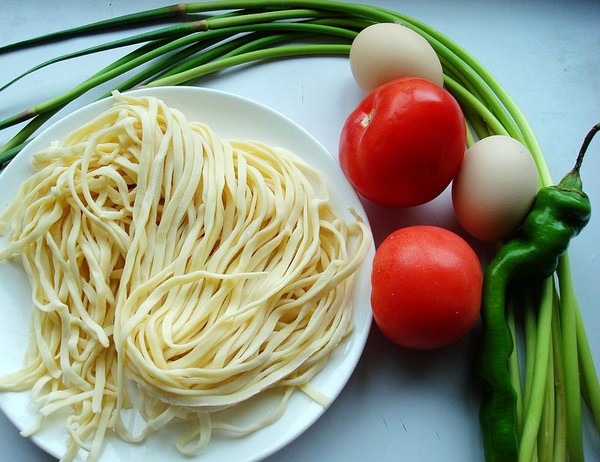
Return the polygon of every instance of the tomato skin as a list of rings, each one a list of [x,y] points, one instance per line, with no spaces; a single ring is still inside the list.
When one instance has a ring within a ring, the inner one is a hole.
[[[409,348],[426,350],[440,348],[453,344],[469,333],[476,324],[480,312],[483,275],[480,263],[476,253],[462,238],[451,231],[433,226],[410,226],[391,233],[377,249],[373,263],[371,304],[375,322],[384,336],[397,345]]]
[[[340,165],[352,185],[361,195],[374,202],[388,206],[405,207],[420,205],[429,201],[441,194],[458,172],[466,147],[466,134],[465,121],[460,106],[451,94],[439,86],[427,80],[418,78],[402,78],[387,83],[369,93],[348,117],[341,131],[339,154]]]

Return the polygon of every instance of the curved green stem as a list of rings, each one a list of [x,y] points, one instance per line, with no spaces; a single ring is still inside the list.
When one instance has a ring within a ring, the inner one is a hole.
[[[444,84],[460,103],[462,105],[464,105],[471,109],[480,116],[483,122],[496,134],[503,134],[508,135],[508,133],[502,124],[486,106],[461,85],[450,77],[446,75],[444,78]]]
[[[554,379],[555,373],[555,364],[554,351],[552,347],[552,327],[551,329],[548,368],[546,376],[546,380],[543,399],[543,408],[539,432],[537,438],[537,460],[546,461],[551,461],[554,456],[555,422],[556,417],[555,410],[555,395],[554,391],[555,387]]]
[[[563,360],[563,366],[566,378],[564,385],[565,390],[567,438],[569,459],[572,462],[583,462],[584,458],[582,438],[582,417],[577,340],[577,306],[570,276],[568,256],[564,255],[560,260],[559,265],[565,276],[558,282],[560,283],[562,340]]]
[[[534,460],[537,439],[545,403],[545,395],[549,365],[551,342],[551,324],[554,305],[553,303],[554,287],[552,278],[548,278],[543,282],[541,302],[539,306],[535,352],[534,367],[532,375],[529,395],[523,428],[520,440],[519,455],[519,460],[527,461]]]
[[[223,69],[260,60],[282,58],[295,56],[318,55],[347,55],[350,50],[350,45],[289,45],[266,50],[257,50],[226,58],[211,62],[183,72],[154,80],[145,86],[152,87],[174,85],[179,85],[190,82],[204,76]]]
[[[20,151],[19,146],[23,146],[24,141],[30,140],[37,130],[43,126],[50,118],[67,105],[69,101],[41,114],[34,116],[31,121],[14,136],[11,140],[0,147],[0,155],[8,161]],[[117,68],[135,58],[159,47],[161,42],[152,42],[142,46],[99,71],[90,78],[93,78],[104,73]]]
[[[579,357],[579,365],[581,373],[581,380],[582,394],[591,413],[597,433],[600,433],[600,385],[591,350],[588,342],[583,320],[580,312],[578,309],[575,314],[576,315],[577,343],[577,349]]]
[[[26,140],[7,149],[7,150],[0,154],[0,168],[4,165],[11,160],[28,144],[30,140],[26,138]]]
[[[525,352],[524,389],[524,406],[526,410],[529,409],[532,393],[532,388],[536,359],[538,338],[538,315],[536,307],[532,294],[528,294],[524,314],[524,344]],[[542,299],[540,303],[544,303],[543,296]],[[543,291],[541,295],[547,295]]]
[[[21,123],[56,107],[67,103],[96,87],[156,58],[163,56],[189,44],[213,39],[217,37],[230,36],[238,33],[251,32],[258,29],[282,30],[303,29],[313,33],[317,32],[345,37],[352,37],[354,32],[343,31],[339,28],[323,25],[317,25],[305,23],[293,25],[266,25],[248,24],[248,17],[237,18],[240,25],[230,25],[236,21],[227,20],[227,27],[203,32],[193,33],[167,43],[161,42],[161,45],[147,52],[117,66],[100,73],[78,85],[68,92],[46,101],[13,116],[0,121],[0,130]],[[287,56],[296,56],[306,54],[348,54],[349,51],[341,51],[336,49],[337,45],[317,45],[306,45],[307,47],[320,47],[321,48],[305,49],[310,51],[302,52],[297,49],[291,49],[286,52],[274,49],[259,51],[262,57],[249,59],[266,59]],[[220,70],[224,67],[215,66]],[[172,81],[178,80],[171,76]],[[331,51],[326,51],[329,46]],[[252,16],[256,21],[256,15]],[[299,48],[305,45],[298,45]],[[180,76],[185,79],[185,75]]]
[[[0,54],[42,44],[48,42],[62,40],[68,38],[121,27],[125,27],[129,28],[133,25],[147,23],[172,18],[185,18],[187,14],[185,3],[176,5],[168,6],[134,13],[91,23],[76,27],[62,30],[5,45],[0,47]]]
[[[54,64],[71,59],[108,50],[140,43],[157,40],[171,40],[174,38],[200,31],[205,30],[207,26],[205,21],[197,21],[191,23],[179,24],[146,33],[136,35],[90,47],[70,53],[64,54],[43,62],[33,67],[22,73],[7,83],[0,87],[0,92],[32,73]]]
[[[516,300],[512,300],[507,307],[507,322],[512,335],[513,347],[512,353],[509,359],[509,364],[508,364],[511,383],[516,395],[516,402],[517,434],[519,435],[522,427],[523,413],[523,398],[521,382],[518,340],[519,339],[516,323],[517,311],[520,307]]]
[[[171,68],[159,77],[168,77],[194,68],[204,64],[214,59],[222,59],[260,49],[268,50],[273,45],[280,42],[294,40],[307,36],[325,36],[342,38],[350,42],[356,36],[358,32],[313,21],[297,23],[276,23],[256,24],[253,28],[253,35],[240,37],[236,42],[227,42],[203,54],[182,62],[177,67]],[[265,33],[282,32],[281,34],[258,37],[258,33]]]
[[[562,349],[562,338],[560,322],[560,303],[555,303],[553,318],[552,343],[554,362],[554,394],[555,408],[554,431],[553,454],[552,462],[563,462],[567,460],[566,431],[565,403],[564,390],[565,377],[564,370],[564,361]]]

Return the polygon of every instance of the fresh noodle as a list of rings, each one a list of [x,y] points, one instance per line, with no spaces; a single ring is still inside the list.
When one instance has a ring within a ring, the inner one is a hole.
[[[197,454],[218,429],[246,434],[270,424],[283,414],[292,390],[301,389],[325,406],[328,398],[308,382],[324,367],[331,352],[352,330],[352,277],[365,257],[371,237],[360,217],[347,221],[333,211],[321,175],[289,151],[252,141],[224,141],[206,125],[186,120],[183,114],[153,97],[134,97],[115,93],[112,107],[59,142],[34,155],[35,174],[25,181],[0,222],[8,241],[0,259],[20,258],[29,278],[33,294],[30,340],[23,369],[0,378],[0,391],[30,390],[42,420],[23,434],[35,433],[46,417],[67,409],[68,447],[62,460],[72,460],[82,448],[91,460],[99,459],[106,434],[115,434],[129,442],[139,442],[167,424],[186,422],[186,430],[174,443],[183,454]],[[269,414],[248,425],[229,424],[220,413],[267,390],[280,390],[280,405]],[[126,419],[133,414],[144,419],[145,429],[134,433]]]

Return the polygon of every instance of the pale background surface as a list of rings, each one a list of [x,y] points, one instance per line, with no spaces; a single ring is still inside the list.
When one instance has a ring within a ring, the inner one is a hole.
[[[463,46],[490,70],[522,109],[538,137],[556,180],[569,170],[584,135],[600,118],[600,2],[596,1],[411,1],[368,1],[406,14],[434,27]],[[268,459],[273,462],[373,460],[386,461],[482,461],[477,418],[477,400],[467,373],[469,341],[441,351],[426,353],[405,352],[389,344],[373,328],[360,364],[347,386],[327,412],[301,437]],[[275,108],[307,129],[337,158],[337,135],[346,115],[360,100],[345,58],[305,58],[251,66],[204,80],[197,84],[238,94]],[[3,1],[0,17],[0,44],[95,20],[166,4],[162,1],[127,2],[123,0]],[[600,266],[600,220],[595,214],[587,228],[571,245],[574,281],[596,362],[600,365],[600,326],[598,270]],[[59,65],[29,77],[0,96],[0,114],[6,115],[66,90],[112,59],[111,52]],[[417,223],[440,224],[456,229],[446,193],[429,205],[400,214],[369,207],[369,213],[377,241],[401,225]],[[0,57],[0,80],[2,84],[18,73],[50,56],[86,46],[91,40],[84,38]],[[54,460],[19,435],[15,427],[0,413],[0,461],[44,462]],[[593,204],[600,203],[600,138],[593,143],[583,170],[584,184]],[[586,441],[589,460],[600,460],[600,440],[588,433]],[[93,100],[92,94],[77,102],[77,107]],[[7,140],[8,133],[0,133],[0,143]]]

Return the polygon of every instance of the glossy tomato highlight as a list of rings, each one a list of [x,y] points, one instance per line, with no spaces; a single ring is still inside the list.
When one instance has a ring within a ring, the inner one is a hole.
[[[339,158],[341,167],[352,185],[361,195],[374,202],[388,206],[407,207],[424,204],[441,194],[456,175],[462,162],[466,146],[466,131],[465,122],[460,106],[449,92],[432,82],[419,78],[403,78],[392,81],[377,88],[368,94],[346,120],[340,138]]]
[[[372,287],[371,302],[374,319],[382,334],[395,344],[412,349],[435,349],[453,344],[468,334],[476,324],[480,312],[483,275],[480,263],[476,253],[460,236],[448,230],[432,226],[411,226],[394,231],[381,243],[375,254],[372,271]]]

